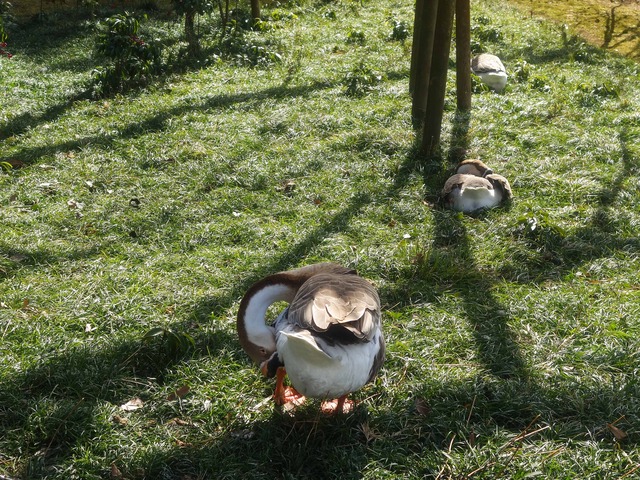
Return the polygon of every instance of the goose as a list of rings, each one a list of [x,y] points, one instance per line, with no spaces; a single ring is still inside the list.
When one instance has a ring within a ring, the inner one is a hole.
[[[250,358],[259,365],[263,374],[271,378],[276,377],[276,388],[273,396],[276,404],[281,405],[291,402],[295,405],[301,404],[306,397],[328,400],[322,404],[322,410],[329,413],[348,412],[354,405],[346,396],[375,379],[384,361],[385,343],[381,326],[380,300],[374,287],[353,270],[334,263],[320,263],[269,275],[251,286],[241,301],[237,317],[237,331],[241,345]],[[269,306],[278,300],[290,303],[271,325],[265,324],[265,315]],[[292,387],[284,387],[285,374],[289,377]]]
[[[456,174],[465,174],[483,177],[490,174],[494,173],[492,169],[488,167],[485,163],[478,159],[466,159],[459,163],[456,169]]]
[[[483,177],[474,175],[457,173],[450,177],[446,182],[442,192],[442,197],[446,206],[455,210],[466,213],[470,213],[478,210],[492,208],[497,206],[503,201],[511,198],[512,194],[511,188],[506,178],[500,175],[491,173]]]
[[[471,61],[471,71],[475,74],[489,87],[497,92],[501,92],[505,88],[507,81],[507,76],[505,68],[499,57],[491,54],[484,53],[474,57]]]

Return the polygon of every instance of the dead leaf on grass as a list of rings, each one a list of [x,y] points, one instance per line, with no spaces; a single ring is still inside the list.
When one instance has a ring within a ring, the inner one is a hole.
[[[176,417],[172,419],[167,422],[167,425],[188,426],[189,426],[193,424],[190,422]]]
[[[120,417],[119,415],[115,414],[114,414],[111,419],[114,423],[121,425],[126,425],[130,422],[129,421],[127,418]]]
[[[608,423],[607,426],[608,428],[614,436],[617,441],[621,441],[625,439],[628,435],[621,429],[617,427],[610,423]]]
[[[110,473],[110,478],[115,479],[121,479],[124,477],[123,476],[120,470],[116,465],[117,464],[113,463],[111,464]]]
[[[415,402],[415,406],[416,412],[420,415],[426,416],[430,414],[431,410],[431,408],[427,401],[423,398],[417,398]]]
[[[168,395],[167,400],[169,401],[173,401],[180,398],[184,397],[190,390],[190,387],[187,385],[185,385]]]
[[[382,437],[381,436],[381,435],[374,431],[370,426],[368,422],[365,422],[360,425],[359,429],[363,434],[367,443],[368,443],[375,440]]]
[[[120,406],[120,409],[124,411],[134,411],[139,409],[143,407],[144,403],[140,398],[136,397],[135,397],[124,404]]]

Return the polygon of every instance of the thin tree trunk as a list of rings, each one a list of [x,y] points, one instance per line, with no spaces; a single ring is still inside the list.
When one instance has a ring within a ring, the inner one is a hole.
[[[416,4],[416,19],[415,23],[417,27],[414,31],[414,46],[412,51],[413,85],[412,121],[414,128],[419,129],[424,121],[427,104],[431,73],[435,31],[439,0],[418,0]]]
[[[252,18],[254,21],[261,18],[260,1],[261,0],[251,0],[251,12]]]
[[[425,0],[416,0],[414,16],[414,21],[413,36],[412,49],[410,70],[409,89],[410,94],[413,95],[415,88],[418,59],[422,21],[422,16],[424,8],[424,4]]]
[[[459,111],[468,112],[471,108],[471,84],[470,59],[471,55],[470,46],[470,0],[456,0],[456,74],[457,96],[457,107]]]
[[[453,17],[455,9],[455,0],[439,0],[434,34],[433,51],[426,111],[421,144],[421,151],[430,156],[435,154],[440,142],[441,131],[445,97],[452,29]]]

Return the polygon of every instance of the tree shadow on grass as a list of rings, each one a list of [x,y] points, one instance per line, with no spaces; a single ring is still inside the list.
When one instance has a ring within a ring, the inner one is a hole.
[[[622,236],[619,221],[626,219],[624,210],[613,215],[611,210],[615,201],[625,190],[625,182],[640,171],[640,161],[631,154],[628,147],[629,133],[623,128],[619,133],[620,147],[620,168],[614,179],[608,184],[603,184],[602,189],[593,196],[596,203],[588,223],[569,234],[558,226],[542,212],[535,213],[523,220],[514,230],[513,235],[522,248],[514,251],[514,262],[510,265],[505,265],[498,271],[505,277],[516,281],[538,283],[552,279],[556,279],[582,265],[596,259],[612,255],[617,251],[630,252],[640,250],[640,236]],[[628,225],[626,231],[634,231]]]
[[[211,96],[199,104],[184,103],[155,113],[146,118],[141,118],[119,129],[116,133],[103,135],[91,135],[70,140],[34,147],[27,147],[18,150],[10,156],[1,156],[0,161],[18,160],[28,165],[35,163],[43,157],[71,151],[76,151],[88,146],[96,146],[109,149],[115,142],[134,138],[156,132],[161,132],[169,129],[171,118],[180,117],[192,111],[211,111],[217,109],[222,109],[242,103],[249,105],[258,103],[266,99],[276,99],[304,97],[316,91],[332,88],[333,84],[327,81],[319,80],[306,85],[287,87],[273,87],[255,92]],[[53,120],[66,111],[80,97],[70,99],[62,104],[52,107],[39,117],[34,119],[27,114],[21,119],[17,119],[17,130],[12,126],[0,131],[0,140],[41,123]]]
[[[30,478],[37,476],[73,455],[78,445],[84,442],[88,433],[99,434],[99,427],[96,423],[97,409],[106,403],[120,405],[150,385],[162,383],[165,373],[178,362],[189,362],[205,356],[211,357],[228,348],[240,352],[235,335],[226,328],[202,331],[197,326],[210,322],[212,311],[227,310],[246,290],[256,280],[267,274],[297,266],[307,253],[329,236],[345,229],[348,223],[371,200],[367,194],[360,194],[353,197],[347,205],[324,224],[311,232],[301,241],[264,264],[249,276],[220,296],[200,299],[185,320],[170,323],[167,328],[179,333],[187,333],[194,338],[195,349],[186,351],[184,356],[176,356],[168,344],[161,339],[147,343],[140,339],[115,341],[102,349],[90,343],[43,352],[36,365],[3,380],[0,384],[0,404],[3,410],[0,420],[0,428],[5,431],[25,431],[22,450],[29,459],[24,473]],[[306,463],[302,464],[295,458],[282,457],[282,468],[290,468],[300,471],[311,467]],[[31,261],[53,261],[32,252]],[[71,259],[84,253],[70,254]],[[171,463],[168,457],[164,462]]]

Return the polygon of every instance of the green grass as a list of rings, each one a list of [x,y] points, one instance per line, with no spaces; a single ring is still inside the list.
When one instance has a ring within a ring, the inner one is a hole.
[[[486,1],[473,2],[474,40],[503,58],[511,79],[504,94],[475,93],[471,115],[456,115],[453,70],[447,94],[441,159],[417,155],[408,92],[410,44],[391,40],[395,20],[412,24],[413,1],[383,0],[376,2],[303,2],[283,7],[296,16],[281,16],[268,31],[248,33],[245,40],[280,52],[282,62],[250,68],[226,59],[171,71],[149,87],[100,100],[84,95],[97,61],[91,55],[93,30],[56,22],[10,31],[11,60],[0,59],[0,159],[21,167],[0,175],[0,475],[23,479],[394,478],[632,478],[637,475],[640,401],[639,199],[640,67],[631,61],[602,52],[548,24],[528,19],[509,7]],[[359,404],[352,416],[324,418],[312,402],[291,416],[263,401],[274,389],[242,351],[235,335],[235,314],[248,285],[269,273],[327,259],[354,267],[378,287],[383,305],[388,358],[377,381],[354,395]],[[515,197],[509,206],[471,217],[439,209],[436,197],[461,148],[510,179]],[[166,62],[179,50],[180,26],[175,19],[152,18],[142,23],[142,35],[159,35],[167,45]],[[142,408],[128,413],[119,407],[135,397],[143,401]],[[143,336],[157,327],[174,333],[144,341]],[[203,39],[205,51],[216,51],[216,40],[208,32]],[[175,340],[192,338],[194,347],[181,349]],[[358,91],[348,91],[354,75],[361,75]],[[170,396],[186,385],[190,390],[179,399]],[[202,32],[215,26],[203,19]]]

